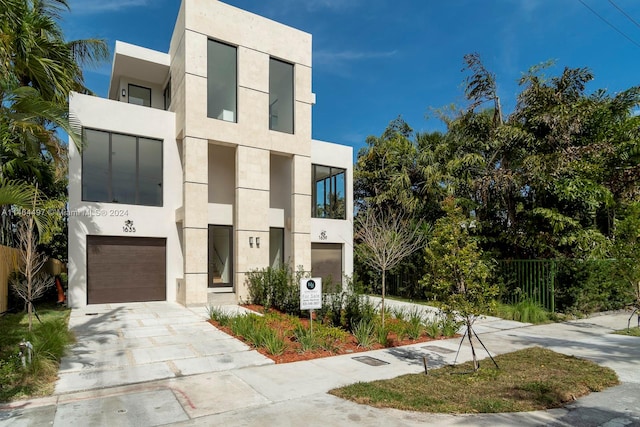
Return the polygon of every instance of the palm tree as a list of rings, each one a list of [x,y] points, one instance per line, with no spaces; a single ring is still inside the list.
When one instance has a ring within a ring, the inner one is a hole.
[[[55,182],[65,178],[67,167],[67,145],[58,135],[57,130],[64,130],[80,148],[82,140],[69,123],[68,96],[71,91],[90,93],[84,84],[83,67],[95,65],[108,57],[107,44],[102,40],[93,39],[66,41],[59,23],[60,13],[69,10],[68,0],[0,0],[0,206],[11,204],[20,206],[22,202],[19,195],[33,195],[33,187],[39,187],[46,195]],[[0,227],[0,237],[6,244],[16,225],[5,216]],[[38,226],[41,232],[49,221],[43,217]],[[9,196],[3,199],[5,192]]]
[[[91,93],[84,85],[82,67],[97,65],[108,57],[108,49],[104,40],[90,39],[66,41],[58,21],[61,12],[69,9],[68,0],[0,0],[0,18],[2,33],[0,40],[0,54],[2,75],[8,75],[15,79],[20,86],[30,86],[38,90],[44,99],[66,105],[69,92],[74,91]]]

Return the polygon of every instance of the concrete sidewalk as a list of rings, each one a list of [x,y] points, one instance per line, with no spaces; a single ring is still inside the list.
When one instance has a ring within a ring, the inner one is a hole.
[[[223,425],[236,426],[360,425],[367,426],[469,425],[492,426],[508,425],[607,426],[640,426],[640,338],[611,335],[611,330],[626,326],[627,314],[613,314],[568,323],[533,326],[488,317],[478,324],[478,333],[492,353],[499,354],[534,345],[544,346],[560,352],[587,358],[615,369],[624,384],[600,393],[594,393],[562,409],[526,413],[474,415],[442,415],[378,409],[341,400],[325,393],[330,389],[355,382],[395,377],[402,374],[423,372],[422,357],[426,355],[432,368],[453,361],[460,339],[444,340],[401,347],[280,365],[245,366],[227,370],[180,376],[174,374],[170,378],[87,391],[62,392],[61,387],[55,396],[23,402],[14,402],[0,410],[0,426],[27,426],[31,425],[142,426],[174,425],[197,426]],[[353,358],[367,355],[382,364],[374,367]],[[471,355],[467,345],[463,345],[459,360],[468,360]]]

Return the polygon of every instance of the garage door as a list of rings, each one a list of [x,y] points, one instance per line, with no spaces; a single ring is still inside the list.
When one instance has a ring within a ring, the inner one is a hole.
[[[342,263],[342,245],[330,243],[312,243],[311,254],[311,259],[312,273],[313,277],[319,277],[323,278],[323,289],[329,290],[324,283],[331,283],[334,285],[342,285],[342,274],[343,270]]]
[[[166,300],[166,239],[154,238],[139,238],[100,236],[87,236],[87,296],[89,304],[149,301],[161,301]]]

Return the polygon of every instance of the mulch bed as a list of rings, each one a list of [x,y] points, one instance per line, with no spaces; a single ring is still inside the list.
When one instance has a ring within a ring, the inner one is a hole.
[[[386,347],[378,343],[374,344],[371,348],[366,348],[359,346],[354,335],[348,334],[347,339],[337,345],[335,351],[329,351],[321,349],[302,352],[300,344],[291,337],[286,337],[287,348],[283,354],[275,356],[269,353],[263,348],[256,348],[257,351],[274,361],[277,364],[308,360],[344,354],[350,354],[380,349]],[[413,344],[445,339],[445,337],[435,339],[423,333],[419,339],[415,340],[407,339],[399,340],[396,334],[392,332],[388,334],[388,344],[386,348],[402,346]],[[233,334],[231,328],[219,325],[215,320],[209,320],[209,322],[218,329],[250,345],[246,340]],[[283,316],[279,323],[273,326],[278,329],[283,330],[289,330],[293,328],[287,317]],[[264,313],[264,307],[257,305],[244,305],[244,307],[257,313]],[[309,327],[309,318],[299,318],[300,322],[306,327]],[[387,318],[386,322],[390,324],[396,321],[395,319]],[[278,312],[271,308],[270,312]],[[314,318],[314,325],[317,323]]]

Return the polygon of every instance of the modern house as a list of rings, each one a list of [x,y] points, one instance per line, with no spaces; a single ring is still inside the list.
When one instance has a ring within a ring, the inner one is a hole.
[[[214,0],[183,0],[167,54],[122,42],[116,42],[108,99],[74,93],[70,95],[70,112],[83,134],[84,146],[81,152],[70,142],[69,183],[69,304],[73,307],[99,303],[168,300],[189,306],[241,301],[248,297],[245,281],[246,272],[284,263],[338,282],[353,271],[352,147],[311,140],[311,114],[316,95],[312,92],[312,35]]]

